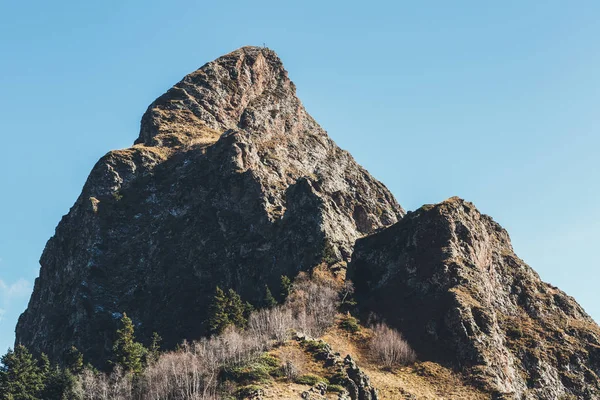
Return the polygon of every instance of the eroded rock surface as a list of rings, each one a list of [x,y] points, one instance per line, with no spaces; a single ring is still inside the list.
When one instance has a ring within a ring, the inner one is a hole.
[[[94,167],[77,201],[60,223],[41,256],[41,268],[30,303],[17,325],[17,342],[25,344],[35,352],[45,352],[56,361],[74,344],[94,363],[108,359],[116,321],[124,311],[134,320],[139,339],[147,341],[153,331],[161,333],[168,348],[185,339],[196,339],[205,333],[207,306],[216,286],[233,288],[250,302],[263,296],[265,282],[275,290],[282,273],[293,277],[298,271],[309,269],[323,257],[343,262],[349,259],[356,239],[397,221],[405,213],[387,189],[356,163],[349,153],[340,149],[304,109],[278,56],[267,48],[246,47],[217,59],[187,76],[150,106],[142,119],[140,135],[133,147],[108,153]]]
[[[600,399],[600,329],[574,300],[558,289],[541,281],[538,275],[514,254],[507,232],[489,217],[478,212],[472,204],[457,198],[452,198],[442,203],[423,207],[389,228],[357,242],[353,259],[348,271],[355,283],[358,298],[364,310],[375,311],[401,331],[422,358],[449,364],[461,369],[496,398],[517,399]]]

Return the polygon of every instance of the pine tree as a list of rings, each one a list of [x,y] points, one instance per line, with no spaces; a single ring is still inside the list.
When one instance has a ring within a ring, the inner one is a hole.
[[[229,321],[234,325],[240,328],[245,328],[247,321],[244,316],[245,306],[240,297],[239,294],[232,289],[229,289],[228,296],[228,300],[226,309]]]
[[[48,375],[49,375],[51,371],[51,367],[50,362],[48,356],[44,353],[42,353],[38,364],[40,369],[40,373],[42,374],[43,378],[44,381]]]
[[[149,358],[151,362],[157,362],[160,356],[160,345],[162,341],[162,337],[156,332],[153,332],[151,345],[149,349]]]
[[[263,307],[266,308],[272,308],[277,305],[277,302],[273,296],[268,286],[266,284],[265,287],[265,295],[263,301]]]
[[[64,359],[65,365],[68,370],[74,374],[78,374],[82,372],[84,365],[83,358],[83,354],[73,345],[68,351],[66,351]]]
[[[14,350],[10,350],[1,358],[0,375],[0,400],[38,400],[40,394],[44,387],[43,383],[44,377],[37,361],[29,352],[25,346],[17,345]]]
[[[223,332],[227,326],[231,324],[227,311],[228,299],[225,294],[221,288],[217,286],[215,291],[215,295],[212,303],[210,307],[210,314],[208,323],[210,332],[212,334],[219,334]]]
[[[143,366],[143,361],[147,351],[142,344],[135,341],[134,326],[131,319],[124,313],[121,319],[121,328],[117,330],[117,339],[114,344],[113,351],[115,358],[115,363],[120,366],[126,371],[132,372],[136,374],[142,372]]]
[[[46,400],[73,400],[79,397],[76,395],[75,390],[77,383],[77,378],[67,369],[62,369],[57,366],[50,370],[45,380],[45,386],[41,394],[41,399]]]
[[[245,302],[244,307],[244,317],[246,321],[246,323],[249,319],[251,314],[254,310],[254,306],[250,303],[249,302]]]
[[[286,300],[289,295],[291,291],[292,285],[291,281],[289,277],[285,275],[281,275],[280,288],[280,299],[282,303]]]

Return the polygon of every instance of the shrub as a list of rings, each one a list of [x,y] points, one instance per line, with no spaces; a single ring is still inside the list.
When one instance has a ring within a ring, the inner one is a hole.
[[[327,351],[327,345],[324,341],[320,340],[307,340],[303,342],[305,347],[308,352],[315,353],[317,354],[320,353]]]
[[[258,382],[264,383],[272,377],[276,377],[281,376],[280,361],[274,356],[267,354],[263,354],[255,360],[253,360],[245,364],[237,366],[227,367],[223,370],[223,377],[238,383],[247,384]]]
[[[290,309],[280,306],[269,309],[262,309],[251,314],[248,324],[248,330],[251,335],[264,342],[273,341],[277,344],[282,344],[290,338],[291,334],[290,330],[294,324],[292,314]]]
[[[236,397],[241,399],[246,398],[258,393],[262,392],[262,390],[260,386],[254,385],[248,385],[240,388],[235,391],[235,393]]]
[[[357,319],[350,315],[351,314],[346,314],[348,315],[344,316],[340,323],[340,327],[345,330],[351,333],[355,333],[359,331],[360,331],[360,326]]]
[[[341,386],[345,386],[348,382],[348,378],[346,374],[339,371],[329,377],[329,381],[331,384]]]
[[[316,375],[310,374],[306,374],[300,376],[295,379],[295,383],[300,384],[306,385],[313,386],[320,382],[326,382],[327,384],[327,380],[323,378]]]
[[[290,380],[294,380],[297,378],[298,374],[297,368],[291,360],[287,360],[283,365],[281,368],[282,370],[282,375],[288,379]]]
[[[236,366],[229,368],[225,368],[223,372],[223,378],[242,384],[248,384],[256,382],[264,383],[270,379],[270,369],[262,364],[254,363],[242,366]]]
[[[390,368],[401,365],[406,365],[412,363],[416,360],[416,354],[409,344],[404,340],[399,332],[389,327],[384,323],[378,323],[372,328],[374,334],[371,340],[370,348],[373,353],[385,368]]]
[[[334,323],[339,303],[337,290],[329,285],[309,280],[297,280],[294,284],[294,289],[288,298],[286,304],[293,312],[296,322],[296,329],[301,332],[310,336],[317,337],[322,335],[326,329]]]
[[[330,265],[335,264],[338,260],[338,255],[337,257],[336,251],[333,245],[328,241],[327,240],[324,244],[322,251],[322,261],[328,265]]]
[[[329,386],[328,384],[327,391],[329,392],[338,393],[342,393],[346,392],[346,390],[343,386],[335,384],[330,384]]]

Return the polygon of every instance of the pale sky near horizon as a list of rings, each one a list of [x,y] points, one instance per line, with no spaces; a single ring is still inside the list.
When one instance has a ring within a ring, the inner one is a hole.
[[[546,280],[574,297],[598,322],[600,318],[599,262],[597,252],[600,229],[600,114],[597,109],[600,102],[600,2],[590,1],[419,2],[409,1],[329,2],[308,0],[294,4],[279,1],[227,2],[112,0],[101,2],[0,0],[0,189],[0,355],[13,343],[16,320],[25,307],[39,269],[38,259],[61,217],[73,205],[94,163],[109,150],[131,146],[138,134],[140,116],[153,100],[188,73],[219,56],[244,45],[267,45],[280,55],[307,109],[338,143],[387,186],[407,211],[457,195],[470,201],[509,230],[516,252]]]

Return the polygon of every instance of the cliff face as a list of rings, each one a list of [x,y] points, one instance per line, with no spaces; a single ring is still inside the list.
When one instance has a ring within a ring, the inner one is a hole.
[[[153,103],[142,118],[140,135],[133,147],[108,153],[95,165],[77,201],[58,226],[40,258],[41,268],[30,303],[16,327],[17,341],[56,360],[74,344],[95,364],[107,358],[117,318],[125,311],[133,320],[141,340],[157,330],[171,347],[185,338],[197,338],[205,332],[206,308],[216,286],[235,288],[245,299],[252,301],[262,297],[266,283],[275,291],[281,274],[292,276],[315,265],[323,256],[343,268],[350,256],[356,239],[399,221],[404,212],[386,188],[366,172],[346,151],[340,150],[303,108],[279,58],[269,49],[245,47],[209,63],[189,75]]]
[[[383,231],[358,241],[348,272],[355,283],[358,299],[364,310],[376,312],[403,332],[422,358],[461,368],[472,380],[497,398],[518,399],[595,399],[600,397],[600,329],[574,300],[558,289],[541,281],[537,274],[514,254],[507,232],[489,217],[479,213],[472,204],[455,197],[435,206],[425,206]]]

